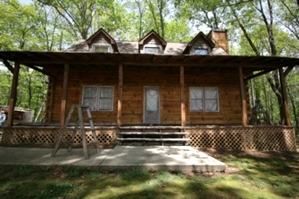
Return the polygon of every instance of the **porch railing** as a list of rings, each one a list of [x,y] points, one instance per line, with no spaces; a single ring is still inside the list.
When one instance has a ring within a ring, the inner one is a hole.
[[[263,151],[267,150],[274,151],[272,150],[281,151],[296,151],[296,140],[294,128],[289,126],[250,126],[246,127],[238,126],[192,126],[190,127],[185,127],[183,130],[189,133],[190,142],[189,140],[186,144],[196,148],[218,148],[240,150],[258,150]],[[55,142],[59,133],[60,129],[59,127],[41,126],[42,127],[30,126],[16,126],[8,128],[9,127],[4,128],[3,134],[0,143],[1,146],[17,146],[40,147],[54,147]],[[113,146],[117,144],[116,138],[119,131],[117,127],[99,127],[96,131],[99,142],[101,147]],[[74,141],[74,146],[81,146],[81,138],[78,133]],[[92,133],[87,131],[87,140],[88,142],[92,141]],[[65,141],[71,138],[71,130],[64,138]]]

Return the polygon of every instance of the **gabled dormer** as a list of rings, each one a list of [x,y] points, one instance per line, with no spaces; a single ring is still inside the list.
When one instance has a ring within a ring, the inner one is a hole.
[[[88,45],[91,53],[92,52],[110,53],[114,53],[118,52],[118,47],[117,49],[116,41],[102,28],[100,28],[100,29],[86,40],[86,42]]]
[[[152,30],[145,36],[138,41],[139,49],[139,53],[150,54],[163,54],[164,51],[167,44],[167,42],[161,37],[153,30]]]
[[[215,45],[213,41],[209,38],[202,32],[199,32],[187,45],[183,52],[183,54],[203,55],[209,55],[214,47]]]

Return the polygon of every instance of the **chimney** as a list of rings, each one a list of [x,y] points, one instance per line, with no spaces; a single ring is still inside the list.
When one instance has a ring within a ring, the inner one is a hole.
[[[229,54],[228,40],[227,31],[228,30],[217,29],[210,31],[210,33],[208,35],[209,38],[215,43],[215,47],[219,48],[219,47],[223,49],[223,50]]]

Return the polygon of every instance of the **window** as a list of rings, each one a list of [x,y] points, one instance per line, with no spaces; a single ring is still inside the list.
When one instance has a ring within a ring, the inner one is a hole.
[[[201,55],[208,55],[209,53],[208,49],[204,48],[194,48],[194,54]]]
[[[96,110],[97,108],[97,93],[98,87],[94,86],[85,86],[83,89],[83,102],[82,104],[90,107],[91,110]]]
[[[111,45],[107,44],[93,44],[91,49],[89,49],[93,52],[105,53],[109,53],[113,52]]]
[[[107,86],[103,87],[99,87],[99,97],[98,106],[100,111],[112,111],[113,109],[113,87],[109,86],[110,87]]]
[[[145,47],[145,53],[150,54],[158,54],[159,52],[159,47]]]
[[[96,110],[103,111],[112,111],[113,109],[114,89],[114,87],[112,86],[99,86],[101,87],[95,86],[84,86],[83,89],[83,95],[82,104],[85,105],[89,106],[91,110],[96,111]]]
[[[193,112],[217,112],[220,110],[219,109],[218,88],[212,87],[190,87],[190,111]]]
[[[108,46],[94,46],[94,52],[100,52],[105,53],[110,52],[108,50]]]

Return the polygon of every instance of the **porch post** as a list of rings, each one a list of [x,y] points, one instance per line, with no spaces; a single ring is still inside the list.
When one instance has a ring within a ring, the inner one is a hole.
[[[119,66],[119,74],[118,91],[118,102],[117,119],[117,124],[119,128],[121,126],[121,122],[122,108],[122,103],[123,87],[123,66],[121,63]]]
[[[247,119],[248,121],[247,114],[247,106],[245,94],[244,83],[243,68],[241,67],[239,67],[239,71],[240,87],[241,101],[242,101],[241,105],[242,109],[242,124],[245,128],[248,124]]]
[[[10,98],[9,102],[9,106],[7,122],[7,127],[12,127],[13,123],[13,120],[14,110],[17,98],[17,92],[18,80],[19,76],[20,64],[19,62],[15,62],[15,65],[14,70],[12,83],[11,90]]]
[[[49,109],[48,118],[49,122],[52,122],[52,114],[53,110],[54,98],[54,87],[56,82],[56,78],[50,77],[49,76],[50,80],[50,85],[51,89],[50,93],[51,92],[50,98],[50,102]]]
[[[66,108],[67,98],[67,93],[68,81],[69,71],[69,67],[70,65],[68,63],[64,65],[64,69],[63,84],[63,90],[61,102],[61,111],[60,122],[60,126],[63,127],[65,123]]]
[[[284,115],[284,118],[285,122],[284,120],[285,125],[286,125],[290,126],[291,124],[289,115],[289,111],[287,99],[287,95],[285,82],[285,78],[282,67],[280,67],[279,70],[280,82],[281,86],[282,98],[282,107]]]
[[[181,126],[185,126],[186,124],[186,113],[185,106],[184,89],[185,86],[184,81],[184,66],[181,66],[180,69],[180,85],[181,87],[180,92],[181,100],[180,98],[181,104]]]

